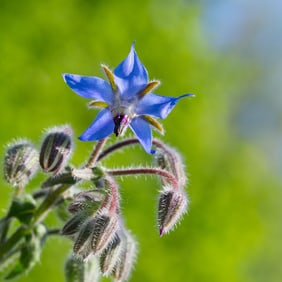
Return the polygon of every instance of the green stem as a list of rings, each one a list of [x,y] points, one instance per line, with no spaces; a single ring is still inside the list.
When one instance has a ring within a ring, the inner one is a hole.
[[[56,190],[51,191],[49,195],[48,195],[37,209],[34,214],[33,220],[31,224],[34,225],[43,220],[49,212],[51,207],[58,201],[60,195],[62,194],[69,189],[72,185],[73,184],[62,184],[62,185],[55,189]]]
[[[49,237],[51,235],[61,235],[61,229],[59,228],[52,228],[54,229],[49,229],[48,232]]]
[[[64,183],[65,184],[70,184],[72,185],[76,183],[76,181],[72,175],[72,173],[71,172],[67,172],[62,174],[61,174],[57,176],[50,177],[42,183],[41,188],[45,189],[60,184]]]

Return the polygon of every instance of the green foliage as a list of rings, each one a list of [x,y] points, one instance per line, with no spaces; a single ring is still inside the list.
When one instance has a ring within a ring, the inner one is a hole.
[[[20,257],[13,269],[10,272],[5,278],[7,280],[13,279],[14,278],[21,274],[26,273],[33,268],[35,264],[39,262],[43,243],[44,243],[46,235],[46,228],[41,224],[35,227],[33,231],[25,236],[25,241],[20,250]]]

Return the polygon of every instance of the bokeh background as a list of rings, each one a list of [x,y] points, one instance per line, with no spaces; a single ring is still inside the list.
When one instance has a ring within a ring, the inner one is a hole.
[[[128,228],[132,230],[139,242],[139,256],[130,281],[155,282],[161,281],[176,282],[190,281],[205,282],[279,282],[282,276],[281,174],[282,160],[281,108],[282,34],[281,1],[235,0],[194,1],[184,0],[103,1],[79,0],[20,1],[0,0],[0,99],[1,111],[0,128],[1,158],[4,153],[4,145],[16,137],[27,137],[39,145],[43,130],[51,126],[67,123],[71,124],[77,137],[89,125],[97,112],[86,108],[86,100],[76,95],[65,85],[61,76],[63,72],[102,76],[100,63],[105,63],[113,68],[128,54],[131,43],[135,41],[138,55],[149,71],[150,77],[159,79],[163,82],[157,93],[164,95],[176,96],[187,92],[196,94],[196,98],[183,100],[163,123],[166,130],[165,136],[155,135],[182,152],[191,181],[187,189],[191,202],[189,212],[179,226],[167,236],[159,238],[156,226],[156,212],[158,189],[158,181],[153,178],[124,178],[119,180],[122,196],[122,208]],[[63,268],[64,259],[71,249],[71,242],[67,239],[54,237],[49,240],[44,248],[40,263],[29,274],[18,279],[19,282],[47,281],[59,282],[64,280]],[[110,158],[106,163],[110,168],[128,164],[150,163],[150,159],[142,149],[129,149]],[[92,148],[92,144],[77,141],[72,163],[78,165],[84,162]],[[0,212],[2,216],[8,206],[12,190],[1,178]],[[62,224],[51,218],[50,223]],[[26,191],[31,192],[31,184]]]

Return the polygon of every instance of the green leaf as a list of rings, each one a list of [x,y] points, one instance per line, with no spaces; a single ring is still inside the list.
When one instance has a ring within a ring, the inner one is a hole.
[[[25,236],[25,242],[22,246],[20,252],[20,256],[15,266],[5,278],[7,280],[12,279],[20,275],[29,271],[34,267],[37,262],[39,262],[43,244],[44,244],[46,238],[47,232],[46,227],[42,224],[38,224],[40,225],[35,226],[34,230],[30,233]]]

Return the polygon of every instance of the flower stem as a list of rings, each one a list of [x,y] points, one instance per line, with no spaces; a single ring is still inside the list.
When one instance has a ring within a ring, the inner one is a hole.
[[[51,235],[61,235],[61,229],[59,228],[52,228],[54,229],[49,229],[47,234],[50,236]]]
[[[99,156],[97,161],[99,161],[101,160],[113,152],[122,148],[126,146],[133,145],[139,143],[138,139],[134,138],[129,138],[131,139],[126,139],[120,142],[118,142],[113,145],[108,147],[108,148],[101,152],[101,154]]]
[[[121,149],[124,147],[132,145],[139,144],[139,140],[136,138],[130,138],[122,141],[114,144],[115,145],[110,146],[106,149],[103,151],[102,151],[97,160],[97,161],[101,161],[102,159],[106,157],[110,154],[117,150]],[[160,148],[164,148],[164,144],[160,141],[155,139],[153,141],[153,145]]]
[[[115,176],[132,175],[145,174],[149,174],[161,176],[167,178],[170,183],[176,188],[178,187],[178,182],[174,175],[167,171],[162,169],[156,168],[149,168],[143,167],[145,168],[135,168],[123,169],[109,170],[105,171],[110,175]]]
[[[96,145],[89,159],[88,160],[88,161],[85,166],[85,168],[93,168],[98,160],[99,154],[102,149],[104,146],[107,140],[107,138],[103,138],[105,139],[100,140]]]
[[[106,175],[105,177],[105,181],[108,185],[107,186],[109,187],[110,191],[109,195],[106,197],[109,197],[110,201],[107,200],[109,199],[105,199],[104,203],[110,202],[109,210],[113,212],[119,211],[119,195],[118,186],[114,179],[109,175]]]

